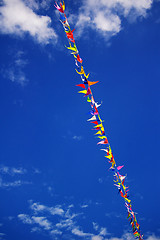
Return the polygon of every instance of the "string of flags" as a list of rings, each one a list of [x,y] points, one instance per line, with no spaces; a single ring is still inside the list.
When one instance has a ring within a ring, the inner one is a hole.
[[[73,33],[75,29],[71,30],[67,17],[65,13],[65,3],[60,1],[60,3],[55,2],[55,8],[59,11],[60,15],[60,21],[63,27],[65,32],[68,39],[69,45],[67,48],[73,56],[75,60],[75,64],[77,68],[75,69],[77,73],[81,77],[82,83],[75,85],[82,89],[77,92],[83,94],[86,100],[91,106],[91,112],[90,110],[91,117],[87,121],[93,124],[94,128],[97,132],[94,134],[100,141],[96,144],[104,147],[101,150],[105,152],[105,157],[111,165],[109,169],[113,171],[114,181],[114,186],[116,186],[120,195],[124,200],[124,203],[127,210],[128,215],[127,217],[130,224],[132,228],[133,234],[136,239],[142,240],[143,236],[141,233],[139,224],[136,217],[136,213],[132,209],[131,201],[128,194],[129,188],[125,184],[126,175],[121,175],[120,171],[125,165],[117,166],[112,150],[106,135],[102,120],[101,119],[98,108],[102,105],[98,104],[95,100],[93,94],[91,90],[91,86],[97,84],[99,81],[89,81],[89,72],[87,75],[83,66],[83,61],[79,54],[79,52],[75,42],[74,35]]]

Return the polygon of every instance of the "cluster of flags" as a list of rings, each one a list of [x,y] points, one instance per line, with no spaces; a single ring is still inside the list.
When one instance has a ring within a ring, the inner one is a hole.
[[[126,176],[120,174],[120,170],[125,166],[117,166],[116,162],[113,155],[112,150],[107,138],[103,124],[98,109],[101,105],[95,101],[91,90],[91,86],[96,84],[99,81],[94,82],[88,80],[90,75],[85,73],[84,68],[82,64],[83,61],[80,56],[75,41],[73,33],[75,29],[71,30],[70,26],[68,22],[67,17],[65,13],[65,5],[64,1],[58,5],[56,1],[55,5],[56,9],[60,12],[60,21],[62,24],[70,45],[66,48],[70,51],[74,58],[77,69],[75,69],[77,73],[81,77],[82,83],[75,85],[82,89],[77,93],[82,93],[91,107],[91,112],[90,110],[91,117],[87,121],[93,124],[93,126],[96,131],[95,135],[99,140],[97,144],[103,146],[101,150],[105,152],[105,156],[110,164],[110,168],[113,172],[114,178],[114,184],[118,189],[119,195],[124,199],[126,210],[127,208],[129,222],[132,228],[133,234],[137,239],[142,240],[143,236],[140,231],[140,226],[137,221],[135,212],[133,212],[132,208],[131,201],[128,194],[129,190],[125,183]]]

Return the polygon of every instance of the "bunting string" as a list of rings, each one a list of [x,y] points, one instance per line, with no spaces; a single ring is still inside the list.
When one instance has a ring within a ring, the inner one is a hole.
[[[120,174],[120,170],[124,167],[124,165],[120,166],[117,165],[110,145],[106,135],[102,119],[101,119],[98,108],[102,105],[98,104],[95,100],[90,86],[97,84],[99,81],[89,81],[89,72],[87,75],[83,66],[83,61],[80,55],[77,47],[75,41],[73,33],[75,29],[71,30],[67,17],[65,13],[65,3],[60,1],[59,6],[56,1],[54,7],[59,11],[60,17],[60,21],[63,27],[69,42],[69,46],[66,47],[70,52],[74,58],[76,67],[76,72],[80,76],[82,83],[75,85],[82,89],[77,92],[83,94],[87,102],[90,104],[91,110],[90,112],[91,116],[87,121],[93,124],[94,129],[98,132],[94,134],[100,141],[96,144],[104,147],[101,150],[105,152],[105,156],[110,164],[110,168],[109,169],[113,171],[114,180],[114,186],[116,186],[120,195],[124,200],[124,204],[126,208],[128,216],[127,217],[132,229],[133,234],[136,239],[142,240],[143,236],[140,230],[140,226],[137,220],[136,213],[132,210],[132,206],[131,201],[128,194],[129,188],[125,184],[126,175]]]

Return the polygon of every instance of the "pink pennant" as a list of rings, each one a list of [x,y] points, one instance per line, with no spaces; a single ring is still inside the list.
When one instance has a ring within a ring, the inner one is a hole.
[[[102,144],[108,144],[108,142],[107,138],[103,141],[101,141],[97,143],[97,145]]]
[[[64,13],[64,11],[62,5],[63,4],[59,4],[62,6],[58,7],[60,6],[56,3],[58,2],[55,2],[56,5],[54,5],[56,9],[62,13]]]
[[[123,164],[123,166],[119,166],[118,165],[117,170],[121,170],[124,166]]]

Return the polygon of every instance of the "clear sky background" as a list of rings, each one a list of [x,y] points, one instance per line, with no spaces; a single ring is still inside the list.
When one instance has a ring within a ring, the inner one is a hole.
[[[42,240],[47,239],[68,240],[79,240],[83,239],[96,240],[132,240],[131,228],[127,220],[127,214],[123,200],[114,186],[112,173],[108,170],[110,166],[104,157],[104,153],[100,151],[91,124],[87,122],[90,108],[84,97],[77,93],[79,89],[75,85],[81,83],[79,76],[76,72],[73,58],[65,47],[68,42],[59,20],[59,16],[54,7],[54,2],[50,0],[0,0],[0,7],[0,134],[0,240]],[[98,0],[66,0],[66,11],[71,27],[76,29],[74,35],[86,72],[90,74],[90,80],[99,81],[92,89],[96,101],[103,103],[99,110],[101,118],[105,120],[104,125],[117,165],[124,165],[121,174],[127,174],[127,184],[130,188],[130,197],[144,236],[148,240],[160,240],[160,182],[159,178],[160,160],[159,154],[160,112],[160,2],[151,0]]]

